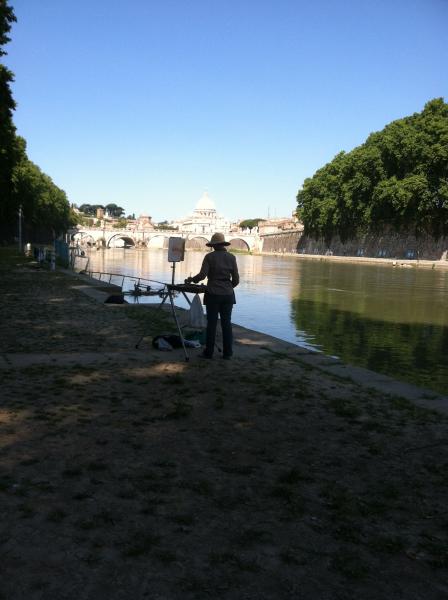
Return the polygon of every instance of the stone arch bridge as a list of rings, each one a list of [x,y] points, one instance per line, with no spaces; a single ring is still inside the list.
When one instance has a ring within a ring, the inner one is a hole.
[[[120,247],[143,247],[159,249],[168,248],[168,239],[173,236],[186,238],[186,249],[206,249],[206,244],[211,240],[211,234],[203,234],[165,230],[149,231],[136,230],[91,228],[85,227],[69,231],[71,242],[80,246],[94,246],[103,248]],[[256,234],[234,232],[225,235],[225,240],[229,242],[232,248],[244,251],[260,251],[262,243],[260,236]]]

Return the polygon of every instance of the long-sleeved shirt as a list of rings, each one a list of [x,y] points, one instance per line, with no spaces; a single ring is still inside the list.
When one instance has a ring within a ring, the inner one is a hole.
[[[234,295],[233,288],[239,284],[239,274],[236,259],[234,255],[227,252],[225,248],[218,248],[205,256],[199,273],[190,279],[196,284],[207,277],[207,293],[215,295]]]

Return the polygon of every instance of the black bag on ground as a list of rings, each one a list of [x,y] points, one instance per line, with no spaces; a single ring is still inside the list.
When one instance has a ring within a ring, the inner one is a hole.
[[[172,346],[172,348],[178,348],[182,347],[182,341],[179,335],[173,334],[163,334],[161,335],[155,336],[152,341],[152,343],[153,347],[158,349],[158,340],[162,338]]]
[[[114,295],[107,296],[109,297],[104,301],[104,303],[111,304],[123,304],[127,303],[123,295],[115,294]]]

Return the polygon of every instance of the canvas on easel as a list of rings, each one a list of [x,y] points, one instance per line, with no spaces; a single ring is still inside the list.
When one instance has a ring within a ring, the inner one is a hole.
[[[181,237],[170,237],[168,247],[168,262],[180,262],[184,260],[185,250],[185,239]]]

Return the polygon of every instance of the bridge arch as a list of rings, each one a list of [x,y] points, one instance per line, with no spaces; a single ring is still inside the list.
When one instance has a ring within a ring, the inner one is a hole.
[[[92,246],[96,244],[96,241],[94,237],[89,233],[80,232],[79,234],[75,234],[73,238],[74,241],[79,243],[84,246],[86,245],[88,246]]]
[[[230,245],[229,249],[233,249],[250,252],[250,247],[248,243],[244,239],[240,238],[233,238],[229,240],[230,244]]]
[[[180,236],[186,239],[186,248],[190,250],[197,250],[208,251],[206,246],[211,236],[208,234],[178,231],[157,231],[114,229],[84,228],[77,231],[71,231],[71,238],[74,243],[86,246],[109,247],[115,246],[113,239],[122,239],[124,244],[134,247],[146,247],[152,249],[167,249],[169,236]],[[261,249],[261,238],[257,235],[244,234],[243,232],[235,232],[225,235],[227,241],[229,241],[233,249],[246,252]]]
[[[110,248],[119,247],[135,247],[135,243],[134,239],[130,236],[120,233],[116,233],[118,234],[113,235],[109,238],[107,242],[106,247]]]
[[[187,250],[209,250],[209,249],[206,245],[209,241],[210,240],[205,237],[201,236],[193,236],[195,237],[191,237],[187,238],[185,246]]]
[[[147,243],[147,247],[153,249],[167,249],[168,247],[168,237],[164,234],[160,234],[158,235],[154,235],[149,239]]]

